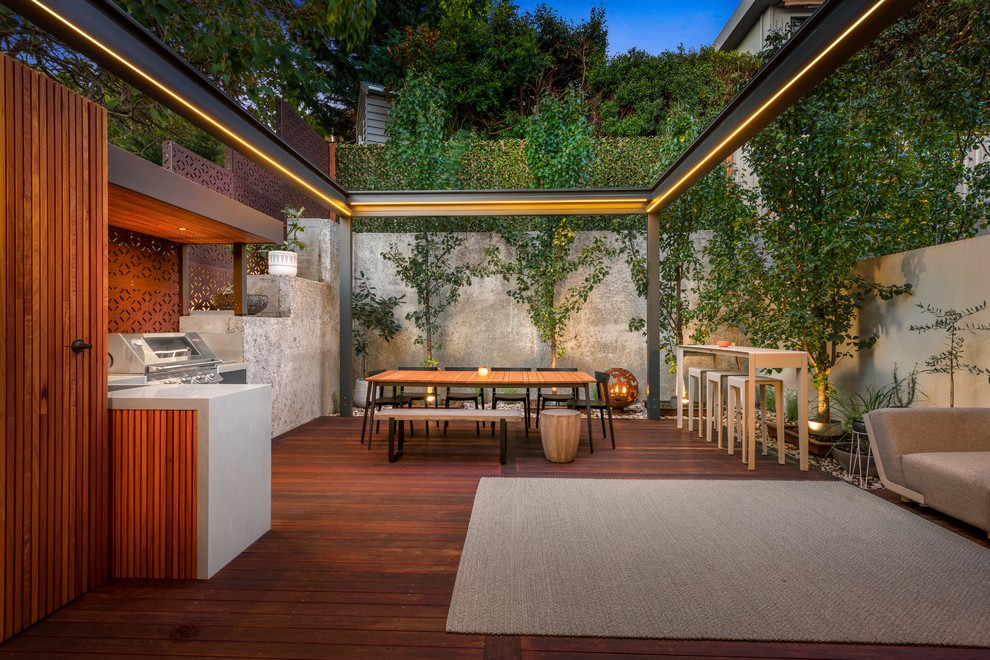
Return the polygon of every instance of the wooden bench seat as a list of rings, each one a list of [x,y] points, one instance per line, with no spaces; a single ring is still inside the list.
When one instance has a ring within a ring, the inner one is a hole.
[[[500,463],[505,465],[507,449],[507,421],[522,421],[523,411],[507,409],[461,409],[427,408],[417,409],[397,408],[384,410],[377,414],[388,420],[389,453],[388,458],[389,462],[395,462],[402,456],[404,443],[404,421],[438,421],[499,422],[500,434]],[[398,451],[395,447],[396,429],[398,429]]]

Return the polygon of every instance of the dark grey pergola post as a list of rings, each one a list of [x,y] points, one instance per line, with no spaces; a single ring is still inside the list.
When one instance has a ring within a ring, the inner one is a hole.
[[[349,216],[340,215],[338,239],[339,305],[340,328],[339,337],[339,396],[341,417],[348,417],[352,416],[353,370],[352,304],[352,271],[353,253],[352,220]]]
[[[652,420],[660,420],[660,356],[659,321],[659,212],[655,211],[647,214],[647,263],[648,269],[647,308],[647,348],[648,360],[647,383],[647,417]]]

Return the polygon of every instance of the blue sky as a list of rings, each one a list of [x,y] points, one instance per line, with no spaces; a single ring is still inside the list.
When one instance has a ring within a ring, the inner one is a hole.
[[[609,55],[624,53],[633,47],[655,54],[667,50],[675,50],[681,43],[687,48],[698,48],[711,45],[738,5],[740,0],[612,0],[544,0],[543,4],[553,7],[562,17],[575,21],[586,19],[593,6],[604,5],[609,39]],[[530,11],[540,4],[540,0],[516,0],[521,12]]]

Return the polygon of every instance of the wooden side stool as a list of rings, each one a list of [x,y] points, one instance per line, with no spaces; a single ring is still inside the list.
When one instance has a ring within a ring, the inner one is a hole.
[[[723,439],[725,435],[722,423],[725,407],[727,389],[726,382],[730,376],[745,376],[746,374],[734,371],[727,371],[709,370],[706,375],[706,427],[705,434],[707,442],[712,442],[713,428],[717,430],[718,448],[722,449]]]
[[[728,404],[728,428],[727,433],[728,451],[730,455],[734,453],[735,435],[735,417],[737,405],[741,404],[743,429],[741,436],[741,446],[742,460],[747,463],[750,470],[755,470],[755,433],[748,437],[749,421],[748,412],[750,408],[746,399],[746,391],[749,380],[749,376],[729,376],[727,380]],[[783,438],[783,380],[776,378],[758,376],[755,380],[757,400],[762,401],[764,414],[763,425],[763,455],[768,453],[768,425],[765,418],[766,404],[766,386],[770,385],[774,386],[777,415],[777,433],[781,447]],[[785,464],[785,453],[779,446],[778,451],[778,463]]]
[[[690,367],[688,370],[688,377],[687,390],[688,398],[687,409],[688,430],[692,432],[695,413],[695,400],[697,396],[698,410],[698,433],[699,437],[703,437],[702,423],[705,400],[705,383],[706,373],[711,369],[707,367]]]

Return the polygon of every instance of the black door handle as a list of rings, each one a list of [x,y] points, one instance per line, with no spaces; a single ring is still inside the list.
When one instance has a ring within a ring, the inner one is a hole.
[[[80,339],[74,339],[70,345],[66,346],[72,350],[76,355],[84,350],[91,349],[92,345]]]

